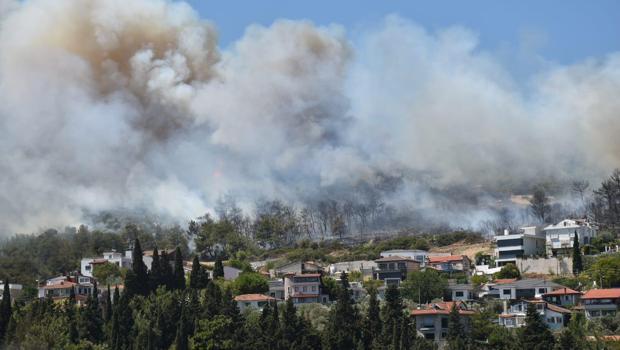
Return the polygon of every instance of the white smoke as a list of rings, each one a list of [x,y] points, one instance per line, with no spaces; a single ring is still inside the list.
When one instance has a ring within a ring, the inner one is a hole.
[[[186,4],[161,0],[33,0],[26,2],[0,0],[0,227],[7,232],[78,222],[84,210],[93,211],[117,208],[142,208],[183,220],[208,212],[220,195],[232,192],[247,204],[264,195],[296,202],[339,188],[344,192],[360,183],[379,184],[384,176],[401,179],[403,184],[391,199],[406,206],[432,208],[438,204],[428,189],[462,185],[490,187],[519,185],[548,177],[597,179],[619,165],[620,151],[619,131],[620,53],[569,66],[550,65],[528,81],[526,94],[495,54],[480,49],[475,32],[455,26],[432,34],[408,20],[390,16],[381,26],[351,40],[341,26],[318,27],[309,22],[280,20],[268,27],[253,26],[228,50],[218,49],[215,29]]]

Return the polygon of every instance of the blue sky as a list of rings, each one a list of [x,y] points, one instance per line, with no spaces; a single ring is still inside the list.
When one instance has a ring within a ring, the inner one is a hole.
[[[481,48],[487,50],[497,50],[507,46],[533,45],[536,52],[547,60],[564,64],[574,63],[590,57],[600,57],[614,51],[620,51],[620,0],[577,1],[573,0],[536,1],[526,0],[515,1],[485,0],[456,1],[440,0],[430,1],[394,0],[390,1],[318,0],[307,1],[275,0],[248,1],[232,0],[219,1],[213,0],[189,0],[190,4],[206,19],[213,21],[218,28],[221,44],[225,47],[240,37],[248,25],[255,23],[267,25],[280,18],[295,19],[306,19],[320,25],[335,23],[343,25],[351,37],[370,26],[377,26],[386,15],[395,14],[413,21],[432,31],[454,25],[464,26],[479,34]]]

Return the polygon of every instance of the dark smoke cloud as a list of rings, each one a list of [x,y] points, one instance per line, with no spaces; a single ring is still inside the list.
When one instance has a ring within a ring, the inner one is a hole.
[[[309,22],[279,20],[269,27],[253,26],[228,50],[218,49],[216,29],[186,4],[159,0],[35,0],[21,3],[0,0],[0,227],[7,232],[80,222],[83,212],[123,208],[141,208],[173,218],[189,219],[210,210],[221,195],[232,193],[248,208],[259,197],[281,198],[296,204],[327,194],[351,195],[364,186],[375,188],[391,203],[445,219],[447,212],[458,225],[472,225],[490,215],[483,207],[496,199],[489,193],[499,188],[518,188],[544,178],[567,180],[575,178],[597,179],[616,167],[620,160],[620,99],[620,53],[567,66],[549,64],[527,82],[527,94],[494,54],[480,50],[475,33],[458,26],[431,33],[407,20],[389,16],[382,25],[352,40],[340,26],[318,27]],[[474,188],[475,199],[459,209],[445,205],[456,188]]]

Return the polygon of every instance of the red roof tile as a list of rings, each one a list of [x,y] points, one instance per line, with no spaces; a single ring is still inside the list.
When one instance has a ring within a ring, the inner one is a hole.
[[[494,282],[494,283],[499,284],[506,284],[515,282],[518,280],[515,278],[511,279],[496,279]]]
[[[603,299],[620,298],[620,288],[615,288],[611,289],[595,289],[587,291],[582,297],[582,299]]]
[[[569,288],[561,288],[548,293],[544,294],[545,296],[562,295],[569,295],[582,294],[582,293]]]

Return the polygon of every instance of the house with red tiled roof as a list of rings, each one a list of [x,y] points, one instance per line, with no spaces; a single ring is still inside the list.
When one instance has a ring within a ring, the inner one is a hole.
[[[427,266],[435,269],[439,271],[450,272],[454,272],[458,271],[469,272],[471,265],[471,260],[465,255],[450,255],[448,256],[429,256],[428,259]]]
[[[615,288],[611,289],[593,289],[588,291],[581,296],[582,304],[587,318],[590,319],[610,315],[615,315],[617,311],[620,300],[620,288]]]
[[[571,310],[562,307],[545,301],[540,299],[535,299],[531,300],[520,300],[509,304],[505,303],[504,306],[504,310],[499,316],[499,325],[509,328],[516,328],[524,326],[526,317],[527,308],[529,304],[534,304],[538,312],[547,326],[552,330],[557,330],[566,326],[570,320],[571,316]]]
[[[261,294],[243,294],[235,297],[234,299],[237,303],[238,308],[242,312],[247,309],[253,308],[254,309],[261,310],[269,303],[275,303],[277,300],[273,297]]]
[[[61,301],[69,298],[72,289],[75,295],[78,305],[80,305],[85,301],[87,296],[94,292],[94,278],[80,275],[74,275],[70,276],[61,276],[46,280],[45,284],[38,287],[38,298],[50,298],[55,301]]]
[[[469,317],[475,313],[473,310],[468,309],[467,304],[460,301],[446,302],[431,303],[423,306],[419,309],[412,310],[411,315],[415,320],[416,329],[427,339],[432,340],[441,345],[444,342],[447,335],[449,314],[453,307],[457,308],[460,315],[463,326],[466,330],[469,328]]]
[[[543,300],[553,304],[558,305],[565,307],[571,307],[579,304],[582,293],[569,288],[564,287],[544,294],[542,296]]]

